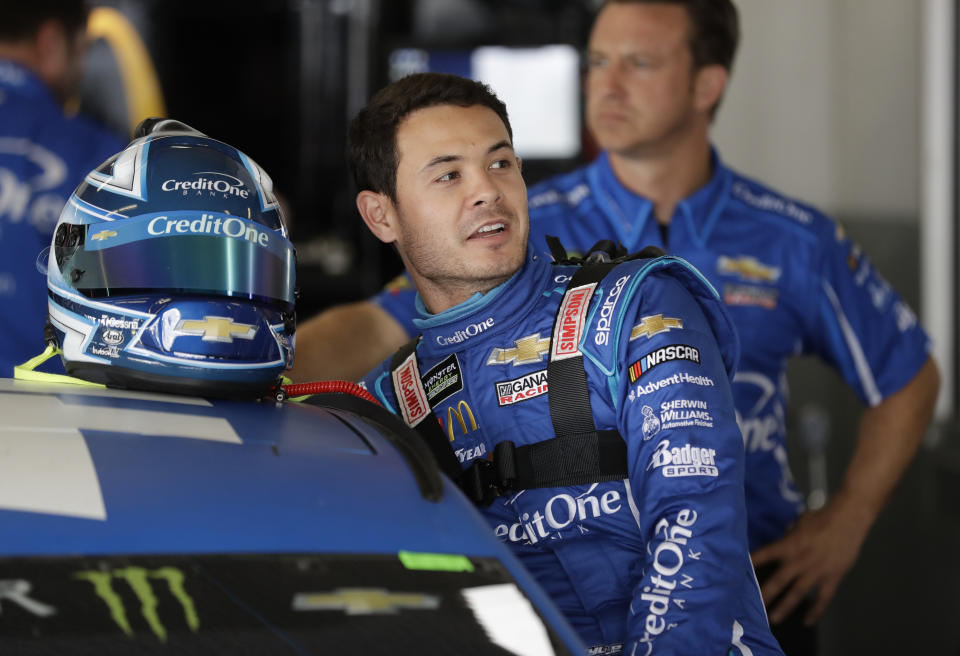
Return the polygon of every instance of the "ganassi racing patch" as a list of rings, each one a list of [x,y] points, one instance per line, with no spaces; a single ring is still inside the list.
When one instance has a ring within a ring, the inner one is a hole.
[[[727,305],[750,306],[756,306],[768,309],[775,309],[777,304],[778,296],[778,291],[776,288],[737,284],[725,284],[723,287],[723,300]]]
[[[548,391],[547,370],[542,370],[511,380],[495,383],[499,405],[504,406],[527,400],[544,394]]]
[[[698,349],[689,345],[675,344],[659,348],[649,353],[630,365],[628,370],[631,383],[635,382],[645,373],[651,369],[664,363],[673,361],[684,360],[700,365],[700,354]]]

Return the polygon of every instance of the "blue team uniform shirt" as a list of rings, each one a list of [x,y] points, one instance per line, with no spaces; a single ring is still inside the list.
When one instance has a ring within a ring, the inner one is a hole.
[[[786,364],[791,355],[815,354],[837,370],[865,403],[872,406],[903,387],[915,375],[928,357],[929,341],[915,315],[835,222],[810,206],[799,203],[731,170],[713,153],[713,174],[710,182],[677,205],[665,244],[650,201],[629,191],[617,181],[605,152],[589,165],[533,186],[529,193],[532,246],[546,254],[545,235],[557,235],[568,249],[581,252],[601,239],[617,239],[632,252],[652,243],[689,261],[713,284],[726,304],[744,347],[732,390],[747,454],[746,496],[751,550],[781,538],[804,507],[788,466],[786,446]],[[415,335],[413,291],[404,275],[388,285],[374,300]]]
[[[67,118],[47,87],[28,70],[12,62],[0,58],[0,336],[0,376],[11,377],[13,366],[43,351],[43,330],[47,314],[46,278],[36,268],[37,256],[51,243],[52,233],[64,205],[72,192],[89,172],[126,145],[118,137],[82,117]]]
[[[748,554],[743,480],[744,450],[732,403],[729,377],[734,370],[738,347],[735,331],[713,289],[687,264],[673,257],[628,262],[615,267],[596,288],[582,328],[572,339],[581,346],[593,417],[598,430],[616,429],[627,443],[629,478],[612,482],[534,489],[502,496],[481,511],[498,537],[510,546],[597,654],[780,654],[770,632]],[[547,368],[553,322],[573,267],[556,267],[540,256],[528,259],[523,269],[500,287],[435,316],[419,311],[417,358],[425,395],[463,468],[491,454],[498,443],[510,439],[518,447],[554,436],[549,410]],[[387,361],[362,381],[383,404],[401,415]]]

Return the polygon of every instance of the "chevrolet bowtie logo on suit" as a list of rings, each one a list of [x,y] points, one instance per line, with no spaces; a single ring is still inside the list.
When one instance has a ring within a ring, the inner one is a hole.
[[[638,325],[636,325],[631,329],[630,342],[643,336],[649,338],[659,333],[667,332],[673,328],[682,328],[683,324],[681,319],[669,317],[665,317],[661,314],[644,317]]]
[[[540,339],[540,332],[515,340],[515,348],[494,348],[487,361],[487,365],[502,364],[509,364],[518,365],[542,362],[543,356],[548,353],[550,346],[550,337]]]

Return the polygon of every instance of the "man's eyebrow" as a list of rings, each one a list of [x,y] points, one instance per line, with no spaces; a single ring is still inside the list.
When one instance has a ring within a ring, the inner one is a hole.
[[[427,164],[422,167],[421,171],[425,171],[435,166],[452,162],[460,161],[464,158],[459,155],[440,155],[430,160]],[[513,147],[509,140],[503,140],[491,146],[486,153],[490,154],[504,148],[512,149]]]
[[[430,168],[438,165],[463,160],[462,156],[456,155],[441,155],[430,160],[426,165],[422,167],[421,171],[424,171]]]

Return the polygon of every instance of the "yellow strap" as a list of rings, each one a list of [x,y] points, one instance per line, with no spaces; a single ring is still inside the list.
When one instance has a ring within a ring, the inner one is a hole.
[[[22,364],[14,367],[14,379],[33,382],[43,382],[62,383],[99,388],[107,388],[104,385],[61,374],[55,374],[35,371],[35,368],[55,356],[60,354],[60,350],[51,344],[48,344],[44,352],[34,357]]]

